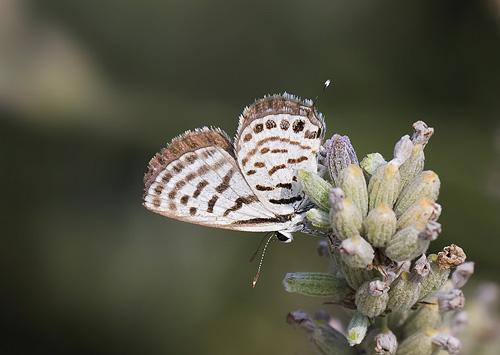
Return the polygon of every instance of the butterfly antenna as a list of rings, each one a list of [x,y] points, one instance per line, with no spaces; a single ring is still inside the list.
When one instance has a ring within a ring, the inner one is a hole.
[[[317,101],[322,93],[328,88],[331,82],[331,80],[329,79],[327,79],[324,84],[323,87],[322,91],[317,95],[313,101],[313,105],[311,106],[315,107],[317,102]]]
[[[260,274],[261,269],[265,253],[270,242],[274,236],[275,234],[273,233],[268,239],[264,246],[259,264],[257,273],[256,274],[253,281],[253,287],[255,287]]]
[[[257,255],[262,245],[269,235],[270,233],[274,233],[273,232],[269,232],[264,235],[264,236],[261,240],[257,248],[248,261],[253,262]]]

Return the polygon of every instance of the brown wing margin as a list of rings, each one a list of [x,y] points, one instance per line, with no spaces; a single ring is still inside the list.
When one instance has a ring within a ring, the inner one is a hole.
[[[254,120],[270,115],[285,114],[297,115],[307,117],[314,124],[320,128],[319,136],[323,139],[325,132],[325,127],[323,115],[317,112],[311,100],[303,100],[293,95],[285,93],[282,95],[277,95],[267,96],[261,99],[256,100],[254,103],[245,109],[240,117],[239,127],[235,141],[238,142],[240,139],[241,132]]]
[[[145,190],[146,194],[160,172],[168,166],[171,162],[176,160],[185,153],[197,150],[204,147],[211,146],[217,146],[222,148],[236,159],[233,145],[228,135],[223,131],[219,129],[212,129],[206,127],[193,131],[187,131],[183,134],[173,139],[171,143],[154,156],[150,161],[148,165],[148,171],[144,177]]]

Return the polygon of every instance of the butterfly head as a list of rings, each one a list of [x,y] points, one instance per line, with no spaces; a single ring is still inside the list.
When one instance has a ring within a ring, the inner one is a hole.
[[[275,234],[276,237],[279,241],[287,243],[293,241],[293,236],[292,232],[288,231],[276,231]]]

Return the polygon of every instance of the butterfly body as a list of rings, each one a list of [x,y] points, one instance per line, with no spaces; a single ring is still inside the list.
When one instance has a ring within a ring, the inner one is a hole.
[[[317,113],[311,101],[303,101],[291,95],[285,94],[265,97],[246,108],[240,118],[238,131],[234,144],[222,130],[205,128],[189,131],[176,138],[150,161],[149,170],[144,179],[145,183],[144,206],[154,212],[172,218],[188,222],[212,227],[246,231],[275,231],[281,233],[282,239],[292,240],[292,232],[302,230],[307,207],[310,203],[295,176],[298,168],[317,172],[317,156],[324,138],[325,126],[321,114]]]

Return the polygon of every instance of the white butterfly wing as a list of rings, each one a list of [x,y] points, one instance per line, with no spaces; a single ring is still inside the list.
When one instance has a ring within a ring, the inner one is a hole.
[[[274,213],[266,208],[250,187],[241,173],[237,163],[233,145],[225,133],[221,131],[204,128],[193,132],[187,132],[174,140],[149,162],[149,171],[144,177],[145,185],[144,206],[154,212],[172,218],[192,223],[219,228],[252,231],[273,231],[289,229],[297,223],[293,219],[299,217],[291,213]]]
[[[269,96],[259,100],[244,110],[240,118],[238,133],[235,141],[237,158],[241,170],[252,190],[267,209],[276,213],[285,214],[292,213],[307,202],[301,186],[296,177],[296,169],[305,169],[311,171],[317,171],[317,155],[323,140],[325,132],[325,124],[322,115],[317,113],[310,101],[305,102],[290,95],[289,94]]]

